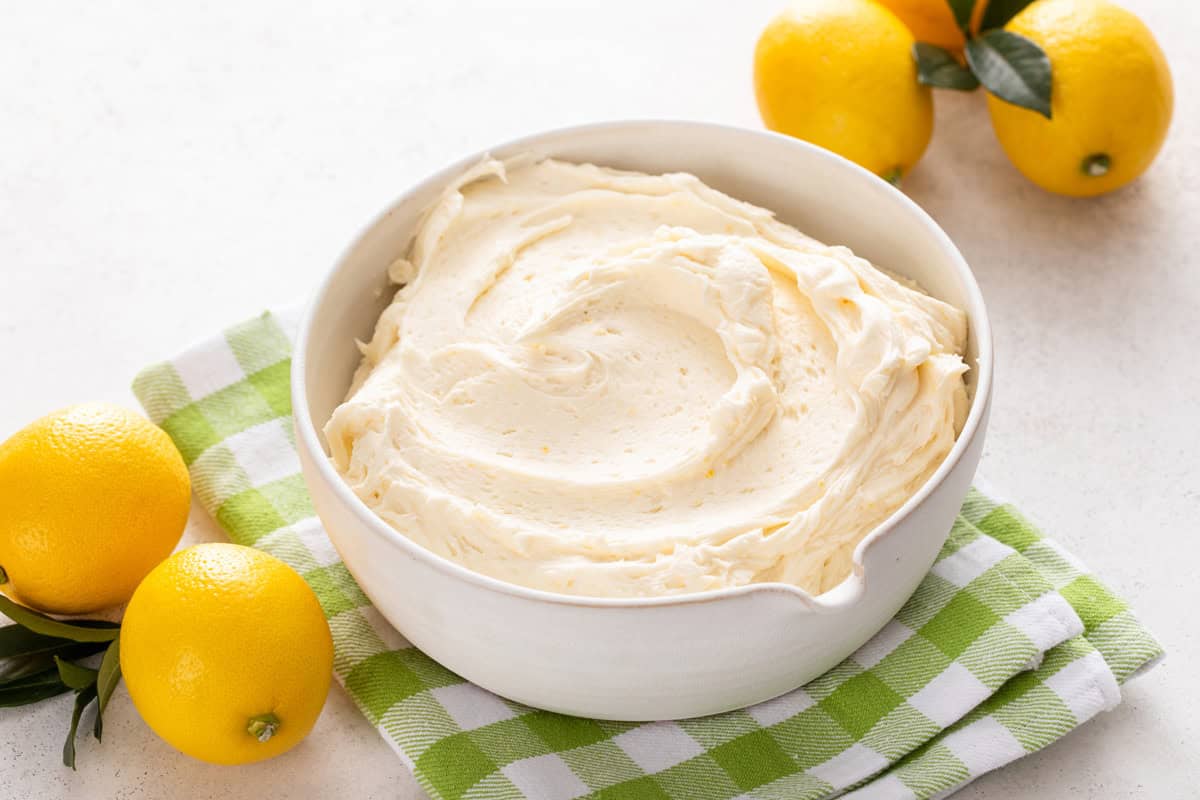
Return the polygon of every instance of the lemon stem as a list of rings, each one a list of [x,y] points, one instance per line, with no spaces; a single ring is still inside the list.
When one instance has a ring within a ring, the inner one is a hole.
[[[0,567],[0,585],[3,585],[9,583],[9,578],[6,572],[3,567]]]
[[[268,741],[276,732],[282,723],[274,713],[261,714],[250,718],[246,729],[248,733],[256,738],[259,742],[264,743]]]
[[[882,178],[894,186],[900,186],[903,173],[902,169],[898,166],[889,170],[881,175]]]
[[[1111,167],[1111,159],[1107,154],[1101,153],[1097,153],[1088,156],[1081,162],[1081,169],[1084,174],[1090,177],[1100,177],[1108,173]]]

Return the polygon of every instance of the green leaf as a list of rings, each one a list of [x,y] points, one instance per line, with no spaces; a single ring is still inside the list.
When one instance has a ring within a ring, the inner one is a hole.
[[[1002,27],[1034,0],[990,0],[984,11],[980,28],[982,32]]]
[[[970,38],[969,27],[976,0],[946,0],[953,13],[956,21],[961,30]]]
[[[4,659],[0,663],[0,687],[34,674],[55,668],[52,655],[40,655],[20,656]]]
[[[965,91],[973,91],[981,84],[972,72],[960,63],[948,52],[942,48],[926,43],[918,42],[913,45],[913,56],[918,66],[918,82],[927,86]]]
[[[1051,118],[1051,65],[1045,53],[1037,44],[1022,36],[1003,30],[992,30],[968,41],[965,50],[969,66],[987,90],[1001,99],[1018,106],[1035,111],[1047,118]]]
[[[97,620],[73,620],[69,622],[55,619],[18,604],[6,596],[0,593],[0,612],[20,625],[45,636],[67,639],[78,642],[108,642],[114,640],[119,634],[118,624]]]
[[[72,689],[81,690],[95,684],[98,676],[98,671],[63,660],[57,656],[53,656],[61,681]]]
[[[0,707],[14,707],[34,703],[66,692],[70,689],[61,681],[56,668],[47,670],[12,681],[0,687]]]
[[[63,748],[63,764],[75,770],[75,741],[79,723],[83,712],[97,695],[95,683],[78,692],[77,691],[68,735]]]
[[[98,701],[97,713],[94,731],[94,736],[99,740],[102,735],[102,717],[111,696],[121,678],[119,648],[119,639],[113,641],[107,649],[100,665],[97,681]]]
[[[55,667],[52,656],[57,655],[67,660],[76,660],[105,649],[106,643],[80,643],[56,637],[45,636],[18,625],[0,626],[0,685],[18,678]]]
[[[76,643],[63,640],[65,644],[59,649],[47,652],[40,652],[27,655],[0,658],[0,686],[19,678],[35,673],[56,668],[53,658],[56,654],[64,660],[74,661],[90,656],[104,649],[107,643]]]
[[[39,652],[49,652],[71,642],[58,637],[52,637],[39,634],[19,625],[0,626],[0,658],[28,655]]]

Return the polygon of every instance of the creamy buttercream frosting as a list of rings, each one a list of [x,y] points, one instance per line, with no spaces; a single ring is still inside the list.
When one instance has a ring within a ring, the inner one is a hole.
[[[325,427],[334,465],[360,499],[392,527],[429,550],[503,581],[561,593],[610,597],[671,595],[772,580],[794,584],[816,595],[848,577],[855,545],[925,483],[949,451],[966,413],[963,312],[876,268],[844,247],[825,245],[776,220],[769,211],[728,197],[688,174],[650,175],[529,157],[509,162],[487,159],[451,185],[422,221],[408,252],[390,268],[399,289],[377,324],[349,393]]]

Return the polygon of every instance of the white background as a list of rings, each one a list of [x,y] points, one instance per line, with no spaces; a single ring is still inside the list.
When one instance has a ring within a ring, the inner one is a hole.
[[[560,1],[504,9],[453,2],[330,2],[316,8],[290,0],[232,3],[0,2],[0,439],[54,407],[91,398],[134,403],[127,386],[137,370],[258,311],[303,299],[357,229],[410,182],[468,151],[546,127],[617,117],[684,117],[758,126],[749,72],[754,38],[781,1],[607,0],[584,7]],[[904,188],[946,228],[975,268],[991,311],[999,352],[996,399],[983,471],[1129,599],[1171,652],[1166,664],[1125,691],[1125,704],[1050,748],[982,780],[961,794],[965,798],[1196,797],[1200,783],[1199,590],[1200,520],[1200,316],[1199,11],[1179,0],[1128,0],[1159,36],[1175,72],[1176,120],[1162,156],[1142,181],[1114,196],[1082,202],[1048,196],[1011,169],[992,137],[982,96],[938,95],[938,127],[932,146]],[[336,688],[314,733],[294,751],[269,763],[237,768],[202,765],[167,748],[141,723],[121,689],[108,709],[104,744],[81,740],[78,773],[59,764],[70,699],[0,713],[0,797],[417,797],[403,766]],[[195,513],[189,538],[216,538],[212,523]]]

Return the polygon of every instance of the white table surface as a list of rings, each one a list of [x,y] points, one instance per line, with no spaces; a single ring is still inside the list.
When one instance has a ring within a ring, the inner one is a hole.
[[[0,439],[50,409],[89,398],[134,403],[127,387],[138,368],[263,309],[302,299],[359,226],[411,181],[465,152],[546,127],[606,118],[669,116],[758,125],[749,76],[754,37],[781,1],[606,0],[583,7],[552,0],[507,10],[455,2],[326,3],[314,11],[289,0],[237,3],[0,2]],[[963,798],[1196,797],[1200,783],[1200,705],[1196,567],[1200,560],[1200,377],[1195,344],[1200,335],[1200,155],[1197,5],[1173,0],[1128,0],[1156,31],[1173,65],[1178,97],[1174,127],[1158,164],[1131,189],[1094,201],[1071,201],[1041,193],[1009,167],[991,134],[982,97],[940,94],[934,143],[904,188],[944,226],[976,269],[991,311],[999,353],[996,399],[983,470],[1131,602],[1171,651],[1166,664],[1125,690],[1125,703],[1048,749],[981,780],[960,794]],[[104,744],[81,740],[77,773],[61,767],[59,755],[70,706],[67,698],[0,713],[0,798],[419,797],[411,776],[336,687],[313,734],[292,752],[268,763],[236,768],[207,766],[172,751],[143,726],[121,688],[108,709]],[[220,537],[201,511],[193,515],[187,542]]]

